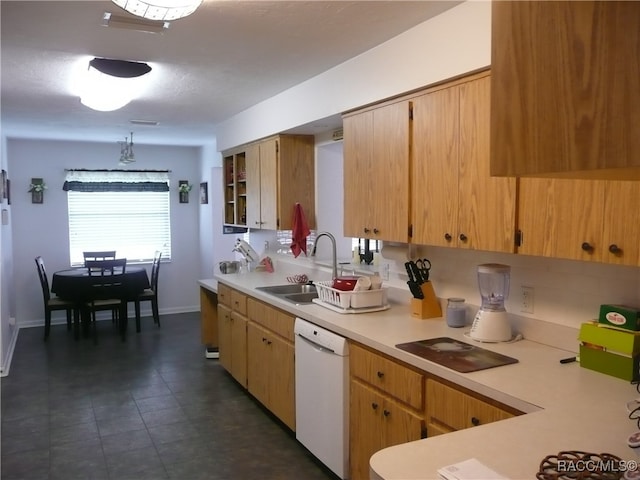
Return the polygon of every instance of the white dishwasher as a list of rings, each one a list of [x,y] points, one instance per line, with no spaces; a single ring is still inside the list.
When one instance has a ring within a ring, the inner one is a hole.
[[[296,438],[318,459],[342,479],[348,478],[349,452],[349,382],[348,345],[346,339],[297,317],[294,325],[295,339]]]

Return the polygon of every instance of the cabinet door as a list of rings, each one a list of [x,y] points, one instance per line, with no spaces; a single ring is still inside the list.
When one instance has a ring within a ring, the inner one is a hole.
[[[604,181],[534,178],[521,178],[518,211],[518,227],[522,234],[521,244],[518,248],[518,253],[581,260],[600,260],[602,255],[602,246],[604,187]]]
[[[274,230],[278,229],[278,218],[277,209],[278,201],[277,197],[278,191],[277,179],[278,166],[277,139],[269,139],[259,143],[260,159],[260,228]]]
[[[264,367],[268,368],[269,384],[269,388],[268,392],[269,400],[269,409],[290,428],[295,431],[295,385],[294,346],[278,337],[269,331],[266,336],[267,340],[267,347],[269,358],[269,364]]]
[[[361,172],[360,182],[365,183],[364,187],[369,189],[371,197],[369,206],[372,216],[364,237],[408,243],[409,207],[409,181],[410,173],[409,169],[410,125],[409,121],[410,107],[408,100],[375,109],[373,113],[373,157],[369,172]]]
[[[369,459],[376,452],[385,447],[384,434],[382,420],[383,399],[381,395],[358,381],[352,380],[350,384],[350,465],[350,479],[364,479],[369,478]]]
[[[266,340],[266,331],[252,322],[248,322],[247,327],[247,387],[249,392],[259,401],[264,405],[268,407],[268,397],[269,367]]]
[[[409,101],[404,101],[345,117],[343,122],[344,136],[344,236],[360,237],[402,242],[408,242],[409,202],[409,113]]]
[[[490,177],[490,168],[489,128],[490,120],[490,77],[486,76],[460,85],[459,150],[459,187],[457,247],[513,253],[515,248],[516,179],[507,177]]]
[[[385,436],[385,447],[401,444],[421,439],[424,428],[424,420],[417,414],[404,407],[400,404],[390,399],[385,399],[383,406],[382,414]]]
[[[414,156],[412,182],[413,235],[412,239],[413,243],[441,246],[458,246],[458,198],[459,118],[459,91],[457,87],[449,87],[419,97],[413,100],[413,136]]]
[[[230,348],[232,357],[231,360],[231,368],[230,373],[242,386],[246,388],[247,382],[247,319],[241,315],[235,312],[231,312],[230,319]]]
[[[373,111],[365,112],[344,117],[343,122],[344,139],[343,143],[344,161],[343,169],[344,207],[343,234],[347,237],[361,238],[365,235],[365,227],[371,223],[369,216],[373,193],[367,180],[373,156]]]
[[[218,340],[219,344],[219,362],[226,371],[232,373],[232,364],[233,348],[232,341],[231,318],[231,310],[227,307],[219,303],[218,308],[218,332],[219,336]]]
[[[246,164],[246,200],[247,202],[246,225],[252,228],[261,228],[261,202],[260,198],[261,192],[260,150],[258,144],[254,144],[247,147],[245,160]]]
[[[604,222],[602,246],[603,250],[603,260],[608,263],[640,266],[640,209],[635,207],[640,199],[640,181],[611,181],[606,184],[604,203]]]

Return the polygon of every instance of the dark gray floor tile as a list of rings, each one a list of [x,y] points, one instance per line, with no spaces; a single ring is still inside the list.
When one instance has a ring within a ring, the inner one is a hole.
[[[149,428],[156,427],[162,425],[166,425],[188,421],[187,417],[180,407],[175,407],[166,409],[154,410],[140,413],[144,422],[148,429]]]
[[[50,446],[49,435],[48,431],[27,432],[8,434],[2,433],[2,437],[3,441],[2,446],[2,458],[9,455],[19,452],[34,450],[48,449]]]
[[[125,451],[139,449],[153,446],[153,443],[149,434],[146,428],[143,429],[118,433],[111,435],[103,436],[102,441],[103,451],[106,456]]]
[[[3,444],[0,476],[3,480],[10,479],[19,479],[23,480],[28,479],[47,479],[49,470],[50,460],[50,452],[49,448],[35,449],[12,453],[6,452]]]
[[[134,388],[131,391],[132,395],[136,401],[141,399],[145,399],[150,397],[154,397],[170,395],[172,394],[171,390],[163,383],[142,386]]]
[[[106,406],[94,407],[95,418],[99,421],[106,420],[112,420],[125,417],[138,416],[139,412],[137,405],[134,403],[130,404],[111,406],[113,405]]]
[[[164,466],[155,448],[152,446],[144,448],[114,453],[106,456],[107,467],[111,478],[122,478],[126,476],[132,476],[138,472],[145,471],[148,473],[154,471],[165,473]]]
[[[132,396],[129,390],[110,390],[102,392],[95,392],[91,394],[91,400],[93,408],[108,407],[116,407],[131,406],[135,405],[135,401]]]
[[[49,414],[42,414],[30,417],[26,417],[13,420],[2,419],[1,430],[1,436],[9,436],[33,432],[42,432],[48,434],[49,426]]]
[[[94,419],[93,421],[61,427],[50,426],[50,439],[52,445],[81,441],[85,441],[97,439],[99,436],[98,428]]]
[[[149,433],[155,445],[160,445],[166,443],[170,443],[181,439],[182,441],[201,437],[197,429],[193,427],[190,422],[179,422],[168,425],[161,425],[154,427],[148,428]]]
[[[167,466],[171,464],[187,462],[195,458],[212,458],[215,456],[210,442],[205,438],[197,438],[182,440],[161,444],[156,446],[157,450],[164,465]]]
[[[101,437],[103,437],[115,434],[139,430],[145,427],[144,423],[140,414],[136,413],[135,415],[126,416],[97,420],[98,427]]]
[[[52,410],[50,417],[50,426],[55,429],[57,428],[61,428],[83,423],[87,423],[94,422],[95,420],[94,412],[92,408],[70,409],[60,409]]]
[[[179,408],[179,404],[172,394],[166,394],[168,395],[163,395],[137,399],[135,401],[139,410],[141,413],[148,412],[156,410],[162,410],[170,408]]]

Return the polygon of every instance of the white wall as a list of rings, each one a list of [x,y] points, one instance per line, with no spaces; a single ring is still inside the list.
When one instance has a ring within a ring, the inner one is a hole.
[[[115,143],[99,143],[9,139],[7,145],[7,155],[12,181],[12,195],[13,284],[15,288],[15,317],[19,326],[42,324],[44,317],[41,292],[34,261],[35,256],[42,255],[50,278],[54,271],[70,267],[66,194],[62,189],[66,168],[118,168],[119,147]],[[196,188],[191,192],[189,204],[180,204],[175,190],[178,180],[185,180],[199,185],[200,177],[199,164],[201,155],[200,148],[184,147],[150,146],[138,144],[136,148],[136,163],[131,166],[136,169],[171,169],[171,197],[172,261],[161,266],[159,288],[159,306],[162,313],[199,310],[197,281],[200,276],[199,226],[199,196]],[[32,204],[27,190],[32,177],[42,177],[49,188],[45,191],[43,204]]]
[[[436,17],[425,22],[372,49],[242,112],[221,123],[216,127],[218,147],[222,150],[331,116],[370,103],[444,80],[474,70],[488,66],[490,62],[491,22],[491,1],[469,1],[453,8]]]

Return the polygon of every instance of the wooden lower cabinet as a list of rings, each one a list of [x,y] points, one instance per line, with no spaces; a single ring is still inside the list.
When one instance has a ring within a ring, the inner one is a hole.
[[[359,345],[350,343],[350,473],[353,480],[369,478],[369,459],[376,452],[387,447],[423,438],[425,430],[424,425],[423,375],[418,371]]]
[[[284,324],[290,323],[292,332],[294,317],[251,298],[248,305],[249,319],[247,330],[247,387],[250,393],[286,425],[295,431],[295,372],[294,361],[295,353],[292,339],[279,335],[276,331],[281,331]],[[269,319],[273,320],[273,330],[264,326]],[[288,325],[285,330],[289,330]]]
[[[428,437],[434,436],[510,418],[522,413],[512,409],[507,410],[465,393],[458,389],[431,378],[426,381],[426,394],[427,402],[426,409]]]
[[[350,472],[352,480],[369,479],[369,460],[374,453],[384,448],[422,438],[424,421],[421,415],[395,401],[388,396],[353,378],[350,383],[351,406],[350,411]]]
[[[203,287],[200,287],[200,300],[201,322],[201,343],[213,347],[218,347],[218,315],[217,310],[218,298],[217,294]]]
[[[240,384],[246,388],[247,382],[247,318],[223,305],[218,305],[218,319],[220,363]]]

